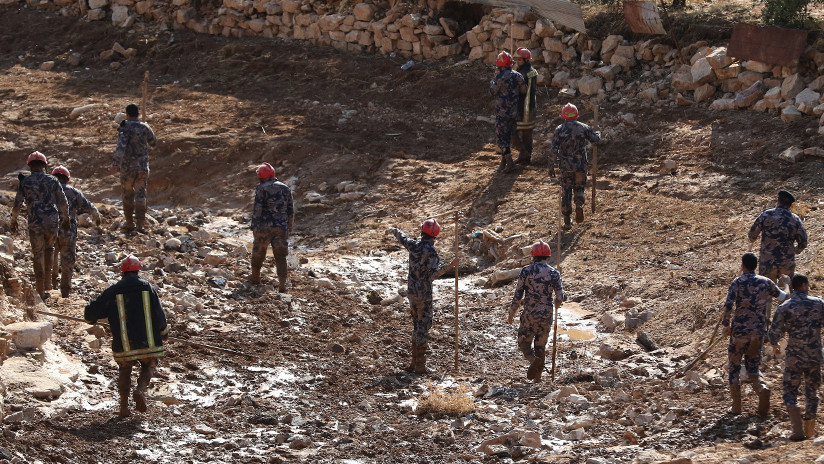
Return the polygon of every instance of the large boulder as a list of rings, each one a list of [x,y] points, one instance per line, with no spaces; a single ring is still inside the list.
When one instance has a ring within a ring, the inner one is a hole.
[[[806,86],[805,85],[802,77],[797,73],[784,79],[781,85],[781,94],[782,98],[787,99],[795,98],[798,94],[804,90]]]
[[[753,84],[748,88],[738,93],[735,98],[735,104],[736,108],[748,108],[752,106],[764,96],[765,91],[764,84],[760,81]]]
[[[764,100],[768,109],[776,108],[778,104],[782,101],[781,92],[781,87],[773,87],[766,92],[764,96]]]
[[[583,95],[591,96],[597,94],[601,90],[603,86],[603,82],[600,77],[592,76],[584,76],[577,81],[577,85],[579,92]]]
[[[40,348],[51,337],[53,329],[53,323],[46,321],[27,321],[25,322],[19,322],[7,325],[4,329],[11,334],[12,339],[18,350],[32,350]]]
[[[353,13],[357,21],[371,22],[376,11],[377,7],[371,4],[365,3],[360,3],[354,6]]]
[[[711,65],[713,69],[717,70],[726,67],[730,65],[732,60],[727,55],[727,47],[721,47],[708,54],[706,57],[707,62]]]
[[[694,98],[695,102],[701,102],[706,101],[714,95],[716,88],[710,84],[704,84],[695,89],[694,94]]]
[[[729,66],[722,68],[714,68],[716,76],[720,80],[732,79],[738,77],[742,70],[742,68],[738,62]]]

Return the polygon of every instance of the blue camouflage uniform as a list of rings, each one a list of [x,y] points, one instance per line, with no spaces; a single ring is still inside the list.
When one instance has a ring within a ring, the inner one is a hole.
[[[824,323],[824,300],[809,296],[806,292],[794,291],[790,299],[779,306],[775,313],[769,333],[770,344],[777,345],[784,333],[788,332],[788,342],[785,352],[785,368],[783,374],[783,401],[788,408],[797,407],[797,396],[802,380],[805,380],[805,409],[804,420],[815,419],[818,403],[818,391],[821,381],[821,364],[824,359],[822,354],[821,328]]]
[[[68,204],[68,215],[70,222],[69,230],[60,230],[57,239],[58,246],[54,253],[54,265],[52,271],[53,286],[55,285],[59,270],[62,275],[60,288],[68,292],[76,260],[77,226],[77,216],[84,213],[93,215],[98,225],[100,220],[97,208],[77,189],[61,182]]]
[[[518,113],[518,104],[520,92],[519,88],[524,84],[524,79],[522,75],[509,67],[505,67],[495,77],[490,86],[490,92],[493,96],[497,97],[495,111],[497,144],[504,153],[510,149],[512,136],[516,129]]]
[[[783,274],[793,276],[795,269],[795,255],[807,247],[807,234],[800,218],[786,207],[780,205],[775,208],[766,210],[756,219],[748,233],[748,239],[755,240],[761,234],[761,241],[759,255],[759,273],[775,281]]]
[[[118,129],[118,138],[116,150],[113,159],[112,166],[119,168],[122,191],[123,206],[127,224],[131,224],[133,211],[139,226],[144,223],[147,206],[146,191],[149,172],[149,160],[148,156],[149,148],[156,146],[157,140],[154,133],[149,125],[138,120],[124,120]]]
[[[520,323],[518,331],[518,346],[528,360],[532,361],[536,356],[540,358],[545,357],[545,348],[551,328],[553,319],[553,290],[554,292],[554,300],[563,301],[564,297],[560,273],[543,260],[532,263],[522,268],[516,287],[512,302],[514,306],[523,299],[523,307],[520,317]]]
[[[409,251],[409,265],[407,289],[407,296],[410,306],[410,314],[413,321],[412,345],[425,351],[429,341],[429,331],[432,325],[433,309],[433,298],[432,281],[447,268],[439,268],[440,258],[434,246],[434,238],[425,235],[419,240],[412,239],[396,228],[389,228],[394,237]]]
[[[277,274],[283,291],[288,272],[286,258],[288,254],[288,236],[293,224],[294,208],[291,189],[274,177],[261,182],[256,188],[251,223],[254,239],[252,257],[252,270],[259,269],[265,260],[267,248],[271,244],[275,261]]]
[[[742,359],[746,356],[745,366],[749,378],[754,382],[760,379],[761,348],[766,335],[767,313],[767,308],[771,301],[771,297],[778,297],[781,291],[774,282],[762,276],[757,275],[752,271],[748,271],[733,280],[729,288],[727,296],[723,306],[722,319],[723,326],[731,328],[730,341],[728,348],[729,370],[729,381],[731,385],[740,383],[740,371]],[[733,305],[736,309],[733,315]]]
[[[35,280],[38,293],[41,297],[45,296],[45,290],[51,289],[50,274],[55,241],[57,236],[60,218],[68,216],[68,204],[62,186],[57,179],[41,170],[34,170],[31,174],[20,181],[12,211],[12,221],[15,222],[24,202],[27,207],[28,230],[32,251]]]
[[[562,212],[566,217],[572,214],[572,208],[573,192],[576,207],[583,207],[585,200],[586,175],[588,170],[588,159],[586,150],[588,143],[596,143],[600,141],[600,133],[593,130],[587,125],[575,120],[566,120],[555,129],[552,141],[550,167],[554,168],[556,163],[560,171],[560,178],[559,182],[562,188]]]

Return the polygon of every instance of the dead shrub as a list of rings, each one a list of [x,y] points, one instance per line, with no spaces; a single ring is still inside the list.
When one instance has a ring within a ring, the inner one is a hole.
[[[427,382],[427,393],[420,399],[417,412],[421,414],[431,413],[457,417],[465,415],[473,412],[475,408],[473,399],[470,393],[470,388],[465,385],[458,385],[456,389],[449,391],[431,382]]]

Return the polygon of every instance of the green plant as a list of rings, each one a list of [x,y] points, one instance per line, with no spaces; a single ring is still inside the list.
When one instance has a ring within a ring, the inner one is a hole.
[[[811,19],[808,7],[812,0],[765,0],[762,15],[764,22],[771,25],[787,27],[803,27],[805,23]]]

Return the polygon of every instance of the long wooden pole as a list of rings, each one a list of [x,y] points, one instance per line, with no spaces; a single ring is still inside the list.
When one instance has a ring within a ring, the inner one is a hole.
[[[592,196],[591,213],[594,214],[596,210],[596,191],[597,187],[598,153],[598,148],[597,144],[593,144],[593,156],[592,179]],[[594,129],[597,129],[598,123],[598,112],[599,108],[597,102],[596,102],[594,106]]]
[[[454,368],[456,372],[458,371],[459,361],[459,320],[458,322],[459,314],[459,266],[455,265],[455,307],[454,312],[455,320],[454,324],[455,340]],[[454,248],[455,258],[458,259],[459,253],[459,234],[458,230],[459,218],[459,212],[455,210],[455,239]]]
[[[560,273],[561,259],[561,243],[562,221],[562,206],[563,188],[559,183],[559,218],[558,222],[559,226],[557,233],[556,266],[557,269]],[[554,383],[555,378],[557,345],[557,325],[559,308],[555,308],[554,321],[553,338],[552,361],[551,379]]]
[[[173,337],[168,337],[167,340],[169,341],[187,344],[196,347],[242,356],[252,359],[258,359],[258,357],[254,355],[250,355],[242,352],[227,349],[215,346]],[[38,310],[35,312],[45,315],[78,322],[89,323],[89,322],[83,319],[52,312]],[[109,323],[97,322],[97,324],[106,327],[110,327]]]
[[[144,80],[141,86],[142,96],[142,104],[141,109],[142,119],[145,123],[147,116],[147,94],[149,78],[149,71],[147,70],[144,76]]]

